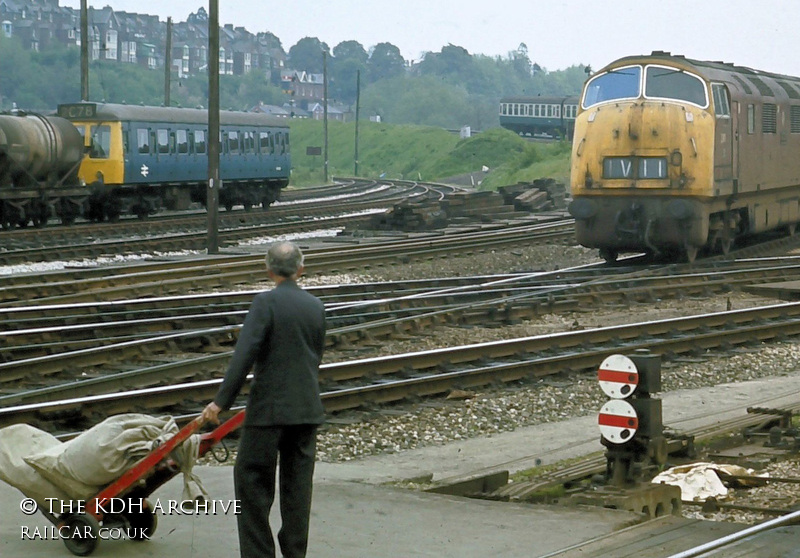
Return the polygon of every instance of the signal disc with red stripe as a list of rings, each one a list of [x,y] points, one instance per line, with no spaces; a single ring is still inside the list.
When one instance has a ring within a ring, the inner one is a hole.
[[[635,410],[631,404],[623,400],[610,400],[604,404],[600,411],[598,418],[598,422],[602,437],[611,442],[617,444],[622,444],[632,439],[638,427],[638,417]]]
[[[600,386],[604,393],[610,397],[617,399],[622,399],[627,397],[635,391],[639,378],[638,371],[634,362],[629,358],[623,355],[616,354],[608,357],[602,362],[598,371],[598,378]]]

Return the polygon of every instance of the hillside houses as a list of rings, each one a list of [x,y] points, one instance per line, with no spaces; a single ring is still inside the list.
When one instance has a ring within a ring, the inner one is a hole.
[[[208,63],[208,14],[202,6],[184,22],[172,23],[172,47],[169,56],[165,54],[167,25],[155,16],[117,11],[108,6],[101,9],[89,7],[89,60],[105,60],[141,65],[152,69],[163,68],[166,59],[178,76],[183,77],[206,72]],[[0,31],[7,37],[14,37],[21,41],[24,48],[37,51],[52,45],[77,46],[81,44],[80,29],[80,10],[59,6],[58,0],[0,0]],[[243,28],[228,24],[220,28],[220,75],[242,75],[256,71],[276,85],[280,85],[280,73],[286,62],[286,56],[278,39],[269,33],[254,34]]]
[[[169,65],[178,79],[207,73],[209,58],[208,14],[202,5],[183,22],[173,22],[170,54],[166,55],[167,23],[156,16],[120,11],[107,6],[101,9],[88,7],[89,57],[91,61],[99,60],[128,64],[137,64],[153,70]],[[290,99],[284,107],[258,108],[254,110],[275,112],[298,118],[322,118],[324,93],[323,75],[286,68],[287,57],[278,38],[269,32],[252,33],[243,28],[227,24],[220,27],[219,71],[221,75],[239,76],[257,72],[267,81],[282,88]],[[24,48],[37,51],[53,46],[80,47],[80,10],[59,6],[59,0],[0,0],[0,33],[20,41]],[[329,119],[352,120],[351,108],[337,103],[328,103]]]

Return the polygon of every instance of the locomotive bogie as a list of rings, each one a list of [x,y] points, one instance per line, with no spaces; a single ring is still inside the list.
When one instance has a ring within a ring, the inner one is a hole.
[[[658,52],[650,56],[630,57],[611,63],[586,83],[575,127],[572,156],[570,213],[575,217],[578,243],[595,248],[608,260],[625,251],[682,254],[691,261],[699,250],[725,253],[738,237],[779,228],[794,230],[800,218],[800,83],[797,78],[764,73],[719,62],[702,62]]]

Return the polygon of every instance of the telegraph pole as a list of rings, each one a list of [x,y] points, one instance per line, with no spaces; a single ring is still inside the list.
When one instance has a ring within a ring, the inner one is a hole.
[[[360,69],[357,72],[357,90],[356,105],[355,128],[355,141],[354,164],[354,176],[357,177],[358,175],[358,167],[359,163],[358,152],[358,143],[359,121],[360,97]]]
[[[87,0],[81,0],[81,20],[80,24],[81,42],[81,100],[85,102],[89,100],[89,56],[88,15]]]
[[[324,142],[324,183],[328,184],[328,104],[327,81],[327,53],[323,51],[323,120]]]
[[[221,186],[219,167],[220,150],[219,93],[219,23],[218,0],[209,0],[209,61],[208,66],[209,78],[208,135],[207,142],[208,150],[208,178],[207,201],[208,223],[208,254],[215,254],[219,253],[218,238],[218,215],[219,193]]]
[[[166,44],[165,67],[165,82],[164,105],[166,107],[170,107],[171,100],[170,99],[171,78],[172,42],[172,18],[168,16],[166,26]]]

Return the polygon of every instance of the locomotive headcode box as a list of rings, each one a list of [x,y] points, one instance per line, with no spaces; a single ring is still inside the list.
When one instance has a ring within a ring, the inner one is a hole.
[[[57,112],[58,116],[68,119],[85,118],[92,118],[96,117],[97,111],[97,105],[94,103],[77,103],[73,104],[63,104],[58,106]]]

